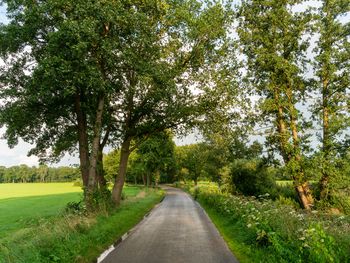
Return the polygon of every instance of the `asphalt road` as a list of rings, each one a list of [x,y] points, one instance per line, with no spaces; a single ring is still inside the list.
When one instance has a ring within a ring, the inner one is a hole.
[[[200,206],[181,190],[167,187],[166,189],[167,195],[161,204],[153,210],[151,214],[138,225],[135,230],[106,257],[102,262],[105,263],[208,263],[236,263],[238,262],[229,250],[226,244],[211,221]]]

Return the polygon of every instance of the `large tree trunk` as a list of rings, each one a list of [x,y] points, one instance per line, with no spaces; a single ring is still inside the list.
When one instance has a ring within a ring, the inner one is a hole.
[[[125,180],[127,168],[128,161],[130,153],[130,148],[131,138],[126,138],[122,144],[120,158],[119,171],[117,177],[116,177],[112,192],[112,198],[116,206],[119,206],[121,201],[122,192]]]
[[[279,150],[286,165],[289,162],[290,156],[288,152],[287,153],[286,148],[288,141],[288,136],[285,123],[284,116],[283,108],[281,105],[280,100],[280,96],[279,92],[275,89],[274,94],[274,99],[277,106],[278,104],[277,115],[277,128],[279,137]]]
[[[87,193],[88,195],[92,195],[97,189],[97,184],[98,180],[97,175],[97,168],[100,150],[101,129],[102,125],[102,118],[104,106],[104,96],[102,93],[99,97],[95,120],[94,129],[93,140],[90,158],[89,176]],[[91,200],[87,200],[88,204]],[[88,199],[90,198],[89,196]]]
[[[157,169],[156,171],[154,184],[156,188],[158,185],[158,183],[160,179],[160,171]]]
[[[296,190],[298,194],[300,202],[304,209],[310,210],[312,207],[314,202],[311,191],[309,185],[306,181],[301,155],[300,142],[298,135],[298,131],[296,119],[297,119],[296,114],[296,110],[292,101],[292,91],[288,90],[289,104],[290,124],[292,132],[293,145],[294,149],[293,148],[294,161],[296,161],[298,168],[296,172],[297,174],[293,175],[294,180],[296,184]]]
[[[108,190],[107,186],[107,182],[104,176],[103,161],[103,150],[108,141],[110,132],[110,127],[108,126],[106,131],[102,142],[100,145],[98,154],[97,171],[97,176],[99,188],[104,191],[106,191]]]
[[[146,184],[147,188],[150,187],[151,179],[151,173],[149,172],[147,172],[147,186]]]
[[[321,200],[325,200],[328,198],[329,194],[329,182],[330,178],[328,170],[329,168],[329,161],[330,149],[329,122],[329,116],[328,93],[328,85],[329,81],[328,80],[324,80],[323,82],[322,99],[323,114],[322,119],[323,136],[322,140],[323,146],[322,148],[323,152],[323,163],[320,165],[323,167],[322,172],[322,177],[319,183],[320,191],[320,198]]]
[[[97,169],[97,173],[98,185],[101,190],[106,190],[107,188],[107,182],[104,176],[103,163],[103,152],[102,147],[100,147],[98,155]]]
[[[296,191],[298,195],[300,203],[304,209],[311,209],[313,204],[313,200],[310,189],[308,183],[304,181],[304,172],[302,168],[299,141],[296,122],[294,105],[292,103],[292,96],[291,91],[287,91],[287,95],[289,99],[289,108],[290,126],[292,135],[293,143],[293,151],[288,150],[289,146],[288,139],[289,135],[287,131],[285,118],[284,114],[284,110],[281,103],[279,91],[275,90],[274,97],[275,102],[278,106],[277,111],[277,122],[279,137],[279,144],[280,152],[285,163],[287,166],[291,160],[296,161],[300,167],[297,172],[298,173],[292,175]]]
[[[146,175],[143,173],[142,175],[143,185],[146,186]]]
[[[78,126],[78,133],[79,151],[80,167],[82,178],[84,188],[84,192],[85,191],[88,185],[89,173],[89,148],[87,132],[87,127],[86,114],[82,109],[81,105],[82,101],[82,94],[77,93],[76,95],[75,102],[75,107]]]
[[[304,209],[309,210],[312,208],[313,202],[312,195],[309,186],[307,182],[305,182],[305,183],[297,185],[295,188],[297,192],[300,202],[302,205]]]

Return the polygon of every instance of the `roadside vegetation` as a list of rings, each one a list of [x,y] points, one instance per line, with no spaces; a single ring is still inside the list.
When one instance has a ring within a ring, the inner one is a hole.
[[[0,241],[0,263],[51,262],[92,262],[107,248],[142,219],[144,215],[152,209],[162,198],[163,192],[156,189],[147,189],[135,186],[125,187],[124,200],[118,209],[110,209],[100,210],[95,213],[88,213],[85,206],[79,201],[81,193],[68,194],[62,201],[62,194],[35,196],[35,201],[41,205],[32,205],[27,208],[28,211],[23,213],[24,206],[28,205],[27,197],[16,200],[15,206],[5,207],[9,204],[6,199],[0,199],[1,211],[7,211],[6,216],[0,215],[1,234]],[[35,185],[25,184],[33,190]],[[45,186],[50,188],[51,183]]]
[[[223,236],[232,251],[241,262],[339,262],[349,262],[350,245],[350,217],[342,215],[332,215],[316,211],[309,213],[299,208],[297,209],[283,199],[274,201],[269,198],[268,194],[255,197],[248,197],[228,194],[214,183],[201,183],[197,186],[176,184],[189,192],[205,209]]]

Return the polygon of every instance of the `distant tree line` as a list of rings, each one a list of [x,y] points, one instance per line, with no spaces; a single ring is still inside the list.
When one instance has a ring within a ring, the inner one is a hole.
[[[70,182],[75,180],[80,177],[80,172],[78,168],[70,167],[49,167],[45,165],[35,166],[30,167],[24,164],[8,167],[0,166],[0,183],[34,183],[43,182],[41,183],[50,182]]]

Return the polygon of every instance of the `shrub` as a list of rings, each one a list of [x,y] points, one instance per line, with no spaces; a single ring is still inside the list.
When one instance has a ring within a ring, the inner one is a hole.
[[[283,197],[285,196],[280,195],[276,200],[277,203],[281,205],[285,205],[290,206],[294,208],[300,208],[300,204],[293,198],[294,199],[287,197]]]
[[[230,178],[230,182],[233,186],[232,185],[231,189],[236,189],[236,191],[245,195],[255,196],[267,193],[275,195],[276,185],[272,175],[267,167],[263,166],[263,165],[260,161],[252,160],[237,160],[231,164]]]
[[[83,187],[83,184],[82,179],[78,178],[73,182],[73,186],[79,187]]]
[[[83,201],[74,202],[73,200],[73,202],[69,202],[66,204],[65,211],[66,213],[80,215],[86,215],[88,212],[86,206]]]
[[[286,184],[284,185],[277,185],[276,183],[275,188],[273,199],[278,200],[287,200],[287,199],[296,204],[296,207],[300,208],[300,206],[298,196],[293,186],[293,185]],[[290,202],[289,204],[291,204]]]

